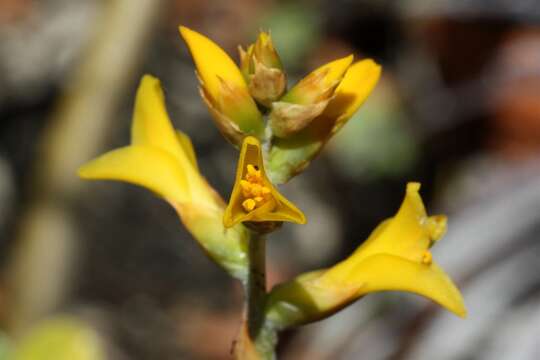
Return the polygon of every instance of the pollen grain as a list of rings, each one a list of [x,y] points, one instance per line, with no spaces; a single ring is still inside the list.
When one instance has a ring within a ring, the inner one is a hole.
[[[268,202],[271,198],[271,189],[265,185],[264,182],[261,170],[249,163],[246,168],[246,173],[244,177],[240,182],[242,193],[244,200],[241,205],[246,212],[250,212]]]

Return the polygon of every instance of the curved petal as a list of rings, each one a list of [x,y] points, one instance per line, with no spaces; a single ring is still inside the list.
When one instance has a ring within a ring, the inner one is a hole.
[[[176,130],[176,133],[178,141],[183,150],[194,169],[198,172],[199,172],[199,170],[195,151],[191,140],[189,136],[183,132],[179,130]]]
[[[421,262],[426,251],[430,248],[434,241],[441,237],[446,232],[446,217],[442,216],[428,217],[422,200],[419,193],[420,184],[412,182],[407,184],[406,194],[400,208],[395,216],[385,222],[384,228],[377,228],[370,236],[354,253],[351,257],[355,259],[354,261],[358,262],[374,254],[384,254],[393,255],[408,259],[412,261]]]
[[[461,294],[447,274],[435,263],[428,265],[415,263],[395,256],[387,255],[374,255],[346,270],[341,268],[338,275],[334,267],[327,270],[320,270],[302,274],[293,280],[277,286],[273,288],[269,295],[265,311],[266,320],[278,329],[310,323],[330,316],[368,293],[382,291],[404,291],[414,293],[430,299],[460,317],[466,317],[466,311]]]
[[[138,146],[130,146],[111,151],[97,158],[82,166],[78,172],[79,176],[84,179],[99,180],[115,180],[122,181],[142,186],[173,202],[182,203],[190,199],[189,187],[185,174],[174,157],[168,153],[157,148]]]
[[[184,26],[180,26],[179,30],[189,49],[195,63],[197,71],[207,90],[213,99],[217,99],[221,88],[220,78],[238,88],[243,88],[247,92],[247,86],[239,69],[232,59],[216,44],[208,38],[203,35]]]
[[[353,55],[350,55],[330,62],[318,68],[302,79],[282,97],[280,101],[289,103],[306,105],[323,100],[329,99],[333,94],[335,89],[343,78],[347,71],[353,60]]]
[[[177,137],[166,110],[164,94],[160,84],[159,79],[149,75],[144,75],[137,90],[131,132],[131,145],[151,146],[159,148],[178,158],[181,163],[187,160],[178,141]]]
[[[344,285],[349,286],[358,283],[364,284],[359,295],[377,291],[404,291],[414,293],[423,296],[432,300],[448,310],[461,317],[466,317],[466,311],[462,296],[456,286],[444,271],[434,262],[429,265],[414,262],[390,255],[376,255],[366,259],[357,265],[347,278],[343,279]]]
[[[328,72],[325,77],[325,81],[329,84],[342,80],[343,77],[347,70],[351,65],[355,57],[352,54],[347,56],[330,62],[314,70],[315,74],[316,73]]]
[[[189,49],[195,63],[199,79],[204,89],[203,98],[221,131],[230,130],[232,125],[227,123],[232,122],[243,132],[247,134],[262,137],[264,132],[264,123],[261,115],[254,100],[250,95],[248,87],[240,70],[233,61],[221,48],[208,38],[199,33],[180,25],[179,30]],[[234,140],[234,137],[226,136],[230,140]],[[227,131],[224,135],[232,135]]]
[[[302,211],[284,197],[278,191],[267,178],[264,169],[263,159],[259,141],[253,137],[246,137],[243,143],[238,163],[235,182],[228,205],[225,211],[224,218],[224,226],[230,227],[240,222],[247,221],[263,222],[264,221],[287,221],[302,224],[306,223],[306,219]],[[245,178],[248,171],[248,165],[251,165],[260,172],[264,186],[270,190],[270,198],[267,202],[251,211],[246,211],[242,204],[245,199],[242,193],[241,181]]]
[[[381,66],[376,63],[371,59],[367,59],[355,63],[348,68],[347,72],[335,91],[335,96],[326,109],[322,116],[329,119],[334,119],[334,126],[332,131],[335,132],[340,129],[349,118],[353,116],[369,95],[373,90],[379,79],[381,74]]]
[[[132,137],[131,141],[133,146],[151,147],[162,150],[175,158],[177,163],[173,166],[179,167],[183,173],[188,184],[191,198],[195,198],[214,208],[214,194],[200,174],[197,166],[195,153],[189,138],[186,134],[176,131],[173,127],[166,109],[164,96],[159,79],[146,74],[142,79],[137,92],[131,133]]]

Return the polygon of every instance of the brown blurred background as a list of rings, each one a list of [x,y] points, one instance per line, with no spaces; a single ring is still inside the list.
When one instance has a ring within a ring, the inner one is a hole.
[[[371,57],[383,65],[383,78],[367,103],[307,170],[284,187],[284,192],[306,211],[308,226],[287,225],[269,241],[269,272],[272,285],[304,271],[331,265],[355,249],[378,223],[396,212],[408,181],[420,181],[428,212],[449,214],[449,233],[434,249],[434,256],[461,287],[470,316],[463,321],[419,297],[398,293],[371,294],[333,318],[283,334],[279,347],[280,359],[438,359],[535,360],[540,358],[540,123],[540,2],[521,0],[454,0],[424,1],[346,0],[288,1],[266,0],[0,0],[0,328],[0,359],[43,319],[69,314],[94,329],[105,349],[107,359],[161,360],[174,359],[226,359],[240,322],[241,288],[205,257],[167,204],[141,188],[113,182],[84,183],[75,176],[76,167],[100,153],[128,143],[134,92],[141,75],[148,72],[162,79],[173,123],[192,137],[204,175],[227,198],[232,185],[236,151],[223,141],[199,98],[193,64],[176,29],[180,23],[208,35],[237,59],[236,46],[254,41],[258,29],[270,30],[292,82],[326,61],[354,52],[357,58]]]

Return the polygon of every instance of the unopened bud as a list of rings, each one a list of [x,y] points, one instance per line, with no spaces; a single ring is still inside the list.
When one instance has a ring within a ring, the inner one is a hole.
[[[270,107],[271,103],[277,100],[282,96],[286,89],[286,76],[282,69],[282,65],[269,33],[261,32],[255,43],[249,46],[246,50],[239,48],[241,63],[241,70],[248,84],[248,87],[251,95],[256,101],[265,106]]]
[[[236,87],[231,83],[219,78],[220,84],[218,99],[213,99],[204,85],[200,87],[200,93],[203,100],[207,106],[218,128],[228,141],[235,145],[239,145],[244,137],[251,134],[256,135],[261,133],[260,113],[250,105],[254,102],[244,89]]]
[[[329,99],[312,104],[306,105],[295,104],[284,102],[274,102],[272,105],[272,111],[270,115],[270,123],[273,134],[281,138],[285,138],[305,128],[312,120],[323,112],[327,105],[330,99]]]
[[[270,115],[270,125],[274,135],[284,138],[293,135],[306,127],[318,116],[323,112],[334,95],[335,90],[341,81],[353,58],[352,55],[347,57],[337,60],[325,65],[314,71],[303,79],[296,85],[284,96],[279,101],[272,104],[272,111]]]

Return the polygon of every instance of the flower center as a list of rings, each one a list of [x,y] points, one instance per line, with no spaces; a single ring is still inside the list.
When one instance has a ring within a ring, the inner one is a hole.
[[[241,205],[246,212],[250,212],[268,202],[271,198],[271,193],[270,188],[264,185],[264,183],[261,171],[258,167],[251,164],[248,164],[246,168],[247,171],[245,177],[240,182],[242,193],[244,200]]]

